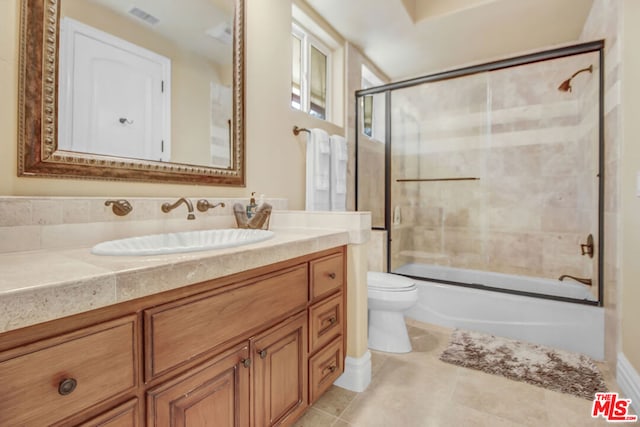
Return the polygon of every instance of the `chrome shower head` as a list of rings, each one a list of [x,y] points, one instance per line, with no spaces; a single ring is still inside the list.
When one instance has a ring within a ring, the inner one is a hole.
[[[559,90],[563,92],[570,92],[572,91],[571,80],[579,74],[583,72],[587,71],[591,73],[593,72],[593,65],[590,65],[590,66],[577,71],[568,79],[562,82],[558,89]]]

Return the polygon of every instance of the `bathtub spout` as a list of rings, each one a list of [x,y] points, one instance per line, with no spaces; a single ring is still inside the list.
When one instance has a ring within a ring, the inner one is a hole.
[[[592,280],[588,278],[579,278],[574,276],[568,275],[564,274],[566,275],[561,275],[558,280],[562,281],[566,278],[570,278],[575,280],[583,284],[590,286],[592,286]]]

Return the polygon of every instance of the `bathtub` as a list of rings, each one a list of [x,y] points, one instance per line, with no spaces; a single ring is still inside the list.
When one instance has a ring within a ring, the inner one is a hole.
[[[453,328],[467,329],[520,340],[585,354],[597,360],[604,360],[604,308],[595,306],[551,300],[439,283],[426,280],[416,280],[418,291],[418,303],[406,312],[406,316],[422,322]],[[437,279],[491,285],[496,285],[495,279],[507,280],[511,289],[539,293],[544,286],[558,287],[558,282],[541,280],[508,275],[427,265],[410,264],[397,269],[397,273],[415,276],[429,275]],[[589,290],[563,282],[562,286],[567,285],[575,293],[571,298],[593,300]],[[461,276],[467,278],[473,273],[472,280],[460,280]],[[567,296],[569,292],[564,289],[561,296]],[[526,287],[534,284],[534,288]]]

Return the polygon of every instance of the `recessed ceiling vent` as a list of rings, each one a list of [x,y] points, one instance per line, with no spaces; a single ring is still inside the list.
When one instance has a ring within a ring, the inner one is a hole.
[[[214,27],[206,30],[206,34],[211,37],[225,44],[230,45],[233,39],[232,29],[230,25],[225,22],[222,22]]]
[[[136,7],[133,7],[129,12],[130,14],[152,26],[157,24],[159,21],[159,19],[152,15]]]

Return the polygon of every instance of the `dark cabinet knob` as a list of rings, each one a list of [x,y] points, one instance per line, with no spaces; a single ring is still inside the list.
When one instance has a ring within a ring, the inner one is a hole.
[[[248,368],[250,367],[252,362],[250,358],[246,358],[248,359],[244,359],[241,361],[242,365],[246,368]]]
[[[334,316],[333,316],[329,318],[329,323],[332,325],[336,323],[337,322],[337,318]]]
[[[332,272],[327,275],[332,279],[335,279],[336,277],[336,273]]]
[[[59,383],[58,390],[59,394],[64,396],[67,395],[71,394],[75,389],[77,385],[77,381],[73,378],[66,378]]]
[[[265,359],[267,356],[267,350],[261,350],[263,351],[259,351],[258,353],[261,359]]]

